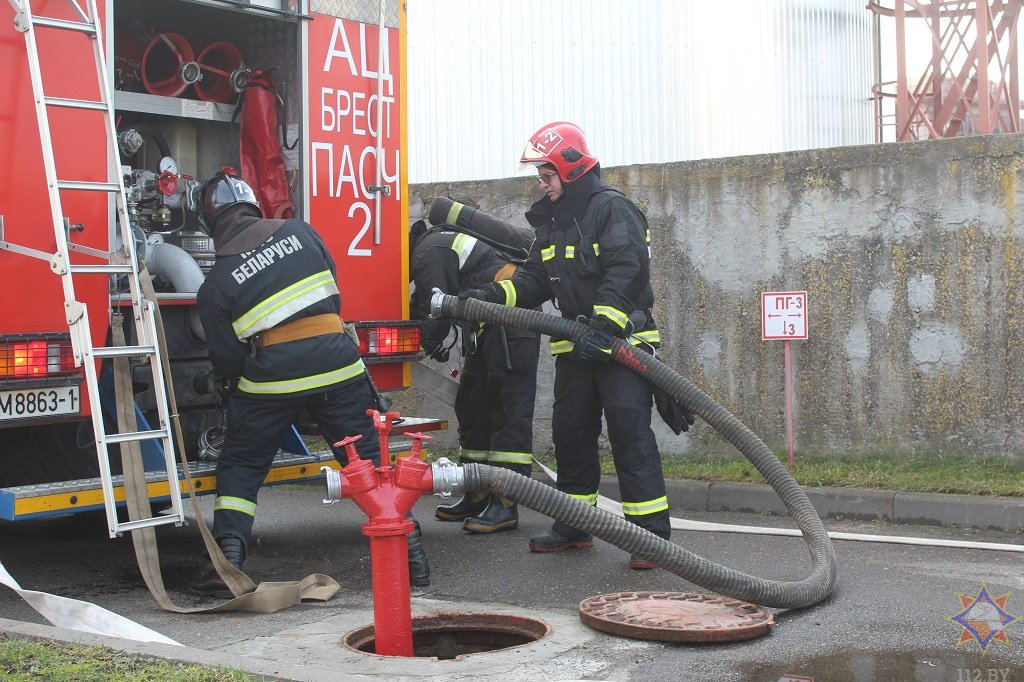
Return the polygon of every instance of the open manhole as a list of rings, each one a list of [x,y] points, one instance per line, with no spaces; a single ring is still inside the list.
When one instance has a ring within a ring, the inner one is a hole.
[[[751,639],[766,634],[774,623],[772,614],[762,607],[719,595],[671,592],[624,592],[591,597],[582,601],[579,610],[582,622],[598,631],[639,639],[667,642],[718,642]]]
[[[551,627],[541,620],[513,615],[489,613],[468,613],[449,612],[412,618],[412,635],[414,656],[442,660],[456,660],[466,655],[504,650],[534,642],[550,634]],[[347,632],[342,639],[342,645],[361,653],[376,654],[375,628],[372,624]]]

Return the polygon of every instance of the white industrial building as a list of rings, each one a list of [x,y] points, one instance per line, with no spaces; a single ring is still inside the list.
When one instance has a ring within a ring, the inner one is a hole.
[[[409,175],[412,183],[508,177],[519,173],[518,156],[530,133],[551,120],[569,120],[581,126],[604,166],[675,161],[872,143],[876,138],[871,86],[875,82],[873,16],[862,0],[658,0],[436,0],[408,2]]]

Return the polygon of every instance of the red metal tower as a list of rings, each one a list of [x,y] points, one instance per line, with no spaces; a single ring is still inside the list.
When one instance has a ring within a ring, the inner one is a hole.
[[[963,135],[1019,132],[1021,128],[1018,71],[1017,25],[1021,0],[869,0],[867,7],[877,15],[879,26],[883,17],[894,19],[896,81],[876,82],[873,91],[876,108],[876,138],[881,142],[884,128],[895,124],[895,139],[899,141],[951,137]],[[908,59],[911,50],[923,43],[925,35],[930,38],[931,56],[923,70]],[[883,52],[890,46],[880,45]]]

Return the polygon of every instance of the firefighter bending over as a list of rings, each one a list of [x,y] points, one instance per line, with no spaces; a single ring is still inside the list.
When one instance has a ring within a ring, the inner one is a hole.
[[[626,519],[667,540],[671,532],[660,454],[651,426],[652,388],[646,380],[611,359],[611,339],[616,336],[650,353],[661,344],[652,311],[654,296],[650,279],[649,234],[646,219],[633,202],[602,180],[598,159],[590,152],[582,131],[574,123],[554,122],[541,128],[530,138],[520,162],[537,167],[539,188],[545,195],[526,212],[527,221],[538,230],[528,260],[511,280],[490,284],[462,295],[518,307],[531,307],[553,298],[564,318],[586,322],[590,327],[575,345],[569,340],[551,338],[555,369],[552,429],[558,475],[557,490],[596,506],[600,477],[598,445],[604,413]],[[547,534],[530,539],[529,548],[535,552],[554,552],[593,546],[592,536],[556,521]],[[654,568],[654,563],[632,555],[629,566],[638,570]]]
[[[532,433],[540,336],[536,332],[490,326],[479,329],[464,323],[460,327],[464,362],[455,405],[460,447],[459,463],[476,462],[505,468],[528,477],[532,470]],[[465,291],[510,276],[516,266],[484,241],[459,232],[455,226],[441,225],[429,229],[419,220],[410,231],[411,273],[414,289],[410,303],[412,314],[424,320],[422,346],[429,356],[441,362],[448,361],[449,350],[443,346],[451,328],[450,319],[429,320],[430,293],[434,287],[450,293]],[[464,530],[471,533],[489,533],[517,528],[518,522],[517,504],[507,498],[484,492],[470,492],[456,503],[437,507],[435,514],[441,521],[462,521]]]
[[[360,457],[380,463],[379,441],[371,419],[365,412],[376,404],[358,350],[343,329],[335,263],[316,231],[304,221],[264,219],[252,187],[226,168],[205,184],[200,197],[201,221],[216,243],[216,262],[197,295],[197,307],[207,338],[211,362],[218,377],[235,387],[228,398],[226,439],[216,467],[217,485],[213,534],[226,559],[241,570],[257,512],[257,496],[285,434],[307,408],[329,445],[356,433],[363,436],[356,444]],[[417,525],[409,537],[410,582],[414,585],[429,585],[429,568]],[[231,596],[213,568],[208,566],[189,586],[197,593]],[[334,451],[340,462],[348,462],[342,451]]]

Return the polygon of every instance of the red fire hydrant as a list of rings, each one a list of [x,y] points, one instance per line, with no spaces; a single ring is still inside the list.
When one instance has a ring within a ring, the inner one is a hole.
[[[407,434],[413,441],[409,456],[398,459],[393,468],[389,463],[388,435],[395,419],[401,416],[396,412],[387,412],[384,416],[375,410],[368,410],[378,432],[381,451],[381,466],[374,467],[371,461],[360,458],[353,444],[362,436],[352,436],[335,443],[334,447],[344,447],[349,463],[339,471],[326,466],[322,468],[327,479],[328,503],[344,498],[352,498],[369,519],[362,527],[362,533],[370,538],[370,549],[374,612],[375,649],[377,654],[388,656],[413,656],[413,650],[407,538],[414,525],[406,516],[421,494],[435,492],[431,465],[421,459],[422,440],[430,438],[422,434]]]

